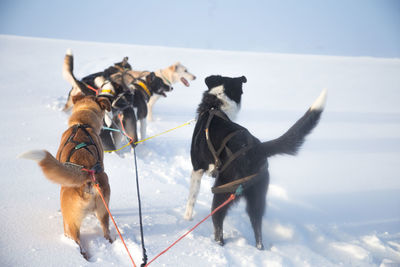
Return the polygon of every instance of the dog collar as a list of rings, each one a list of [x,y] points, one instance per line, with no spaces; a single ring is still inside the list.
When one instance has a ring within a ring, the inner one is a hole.
[[[143,82],[139,80],[135,83],[138,85],[143,88],[143,89],[150,98],[151,94],[151,93],[148,88],[146,84]]]
[[[161,69],[160,72],[160,73],[163,80],[167,82],[170,87],[172,84],[163,74]]]

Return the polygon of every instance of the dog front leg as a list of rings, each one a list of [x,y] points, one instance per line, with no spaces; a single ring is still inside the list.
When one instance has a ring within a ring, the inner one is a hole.
[[[147,118],[149,121],[153,121],[152,108],[155,103],[160,97],[160,95],[156,95],[158,94],[151,96],[151,97],[148,103],[147,102],[147,107],[148,111]]]
[[[201,179],[205,171],[201,169],[197,170],[198,171],[193,170],[191,176],[190,190],[188,199],[184,216],[184,219],[188,220],[192,220],[193,210],[199,192],[201,183]]]

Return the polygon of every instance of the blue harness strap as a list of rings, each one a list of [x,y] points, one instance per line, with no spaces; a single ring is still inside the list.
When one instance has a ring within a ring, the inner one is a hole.
[[[99,160],[100,160],[101,156],[100,157],[100,152],[92,137],[87,130],[87,128],[91,128],[91,126],[86,124],[78,124],[71,126],[72,128],[72,132],[62,148],[59,154],[59,157],[61,157],[62,152],[67,144],[71,143],[75,144],[75,148],[70,151],[67,159],[65,163],[63,164],[68,164],[72,163],[70,161],[72,156],[76,151],[80,149],[84,149],[90,153],[93,157],[97,157],[97,161],[94,166],[93,165],[91,169],[95,171],[95,173],[103,172],[103,169],[101,164]],[[89,142],[83,142],[74,140],[75,136],[76,136],[79,129],[83,130],[85,134],[89,139]],[[90,146],[95,146],[97,154],[96,156],[88,147]],[[60,161],[60,158],[57,159]]]

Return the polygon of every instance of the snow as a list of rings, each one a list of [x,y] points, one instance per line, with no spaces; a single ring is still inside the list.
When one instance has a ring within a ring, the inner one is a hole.
[[[246,76],[248,81],[244,86],[243,102],[237,121],[262,140],[276,138],[289,128],[310,106],[324,88],[328,89],[327,104],[320,123],[304,144],[298,156],[277,156],[270,159],[271,186],[268,196],[268,207],[263,222],[263,237],[267,250],[258,252],[243,201],[232,208],[225,221],[226,246],[221,247],[214,242],[212,222],[208,220],[169,251],[156,260],[152,266],[400,266],[400,180],[398,174],[400,163],[400,59],[367,58],[212,51],[29,38],[0,35],[0,78],[2,119],[0,168],[2,175],[2,190],[0,196],[0,260],[1,266],[130,266],[129,258],[114,228],[110,226],[115,241],[112,245],[103,238],[100,226],[93,215],[84,220],[81,230],[81,238],[91,257],[89,262],[84,260],[74,242],[64,237],[59,202],[59,186],[46,180],[35,162],[17,159],[17,155],[32,149],[46,149],[55,155],[62,132],[66,129],[68,115],[61,111],[70,87],[61,77],[61,68],[66,49],[72,48],[75,58],[74,74],[79,77],[101,70],[126,56],[136,70],[156,70],[180,61],[199,78],[187,88],[178,83],[167,98],[159,99],[154,108],[155,121],[148,123],[148,136],[153,135],[184,123],[194,118],[197,106],[205,89],[204,78],[209,75]],[[207,215],[210,211],[212,178],[204,176],[192,221],[183,220],[191,170],[189,149],[194,123],[140,144],[137,148],[146,249],[150,260]],[[105,154],[105,168],[110,178],[111,192],[110,208],[137,265],[142,262],[133,155],[128,151],[123,159],[115,154]]]

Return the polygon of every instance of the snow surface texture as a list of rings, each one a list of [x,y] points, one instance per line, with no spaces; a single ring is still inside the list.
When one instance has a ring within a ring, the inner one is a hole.
[[[55,155],[62,132],[66,129],[68,115],[61,111],[70,87],[61,77],[63,57],[67,48],[72,48],[75,56],[75,74],[78,78],[103,69],[127,55],[133,67],[140,70],[164,68],[179,60],[199,78],[187,88],[180,84],[165,98],[159,100],[154,109],[155,122],[148,122],[148,136],[181,124],[193,118],[205,87],[204,78],[212,74],[247,77],[238,122],[246,127],[261,140],[276,138],[289,128],[309,107],[324,88],[328,89],[328,100],[320,123],[306,141],[297,157],[277,156],[270,159],[271,184],[268,196],[268,207],[263,223],[263,237],[267,250],[259,251],[255,248],[253,233],[242,202],[232,209],[225,220],[226,245],[222,248],[214,242],[212,222],[208,220],[150,266],[400,266],[400,181],[398,171],[400,164],[400,59],[363,58],[211,51],[79,42],[6,36],[0,36],[1,92],[2,127],[0,142],[2,150],[1,162],[2,188],[0,195],[0,266],[130,266],[130,261],[112,225],[111,232],[116,241],[111,245],[103,238],[100,226],[94,216],[87,217],[81,228],[81,239],[91,255],[90,262],[84,261],[75,243],[64,237],[59,204],[59,186],[48,181],[34,162],[15,158],[20,154],[31,149],[46,149]],[[210,212],[212,178],[204,177],[192,222],[183,219],[191,170],[189,150],[193,124],[138,145],[137,149],[142,198],[145,241],[150,260]],[[128,151],[123,159],[115,154],[105,154],[105,168],[110,178],[111,192],[110,207],[138,266],[141,262],[141,254],[133,155]]]

